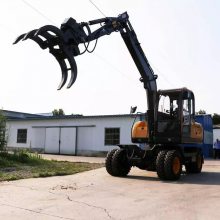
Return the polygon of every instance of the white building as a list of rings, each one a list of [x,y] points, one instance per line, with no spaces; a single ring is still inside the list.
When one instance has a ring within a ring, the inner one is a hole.
[[[47,116],[10,111],[4,111],[4,113],[7,117],[7,146],[9,149],[14,148],[25,148],[33,150],[37,150],[46,153],[58,154],[81,155],[92,156],[104,155],[118,144],[131,144],[131,129],[136,115],[127,114],[119,115],[108,115],[92,116],[72,115],[55,117],[53,116]],[[213,130],[213,143],[217,138],[220,139],[220,127],[216,126]],[[204,143],[206,151],[209,151],[205,143]],[[210,153],[205,156],[210,156]]]
[[[31,116],[19,118],[13,117],[8,119],[7,124],[8,139],[7,144],[7,148],[21,148],[36,149],[46,153],[78,155],[101,155],[112,149],[118,144],[131,144],[131,140],[130,136],[131,132],[131,128],[135,117],[129,114],[125,115],[90,116],[72,115],[68,116],[54,117],[37,116],[31,117]]]

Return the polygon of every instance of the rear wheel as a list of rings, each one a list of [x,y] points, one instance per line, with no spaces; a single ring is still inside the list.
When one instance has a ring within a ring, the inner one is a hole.
[[[114,154],[118,149],[114,149],[110,151],[109,151],[106,157],[105,162],[106,171],[111,175],[114,175],[112,169],[112,158]]]
[[[126,152],[124,149],[120,149],[116,151],[115,152],[112,159],[112,171],[114,176],[126,176],[130,171],[131,167],[128,162]]]
[[[196,162],[192,162],[185,165],[185,168],[187,173],[200,173],[202,169],[203,163],[203,154],[200,152],[199,152],[196,157]]]
[[[163,150],[159,152],[156,159],[156,169],[158,177],[163,180],[166,179],[165,173],[164,164],[165,157],[167,153],[167,150]]]
[[[180,152],[177,150],[171,150],[173,151],[168,151],[165,157],[164,164],[164,166],[165,176],[167,180],[178,180],[180,177],[182,170],[182,158]]]

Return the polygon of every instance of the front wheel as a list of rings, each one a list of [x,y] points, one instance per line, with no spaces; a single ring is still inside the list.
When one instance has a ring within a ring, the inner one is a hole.
[[[165,180],[166,178],[165,173],[164,162],[166,154],[167,154],[167,150],[163,150],[159,152],[156,159],[156,169],[158,177],[162,180]]]
[[[111,175],[114,176],[114,174],[112,168],[112,160],[114,153],[119,149],[114,149],[110,151],[109,151],[106,157],[105,162],[106,171]]]
[[[120,149],[116,151],[115,152],[112,159],[112,167],[113,175],[116,176],[126,176],[130,171],[131,167],[128,162],[127,157],[126,150],[122,149]]]
[[[177,150],[170,150],[172,151],[168,151],[165,157],[164,164],[164,166],[165,176],[167,180],[178,180],[180,177],[182,170],[182,157],[179,151]]]

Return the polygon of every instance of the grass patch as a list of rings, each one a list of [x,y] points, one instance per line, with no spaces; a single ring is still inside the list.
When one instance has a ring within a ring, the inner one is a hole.
[[[21,179],[32,178],[44,177],[55,176],[60,176],[73,174],[98,168],[103,167],[103,164],[78,162],[73,162],[50,160],[43,159],[40,155],[26,152],[28,151],[17,151],[13,153],[4,152],[0,152],[0,181],[8,181]]]

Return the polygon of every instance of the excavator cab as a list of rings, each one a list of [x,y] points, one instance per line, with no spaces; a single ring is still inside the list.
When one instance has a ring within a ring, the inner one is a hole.
[[[156,130],[155,134],[157,143],[168,143],[172,144],[178,143],[176,144],[183,143],[192,143],[202,141],[202,136],[203,132],[201,124],[195,122],[195,103],[194,96],[193,92],[184,87],[180,89],[164,90],[158,90],[158,107],[157,105],[158,110],[156,120]]]

